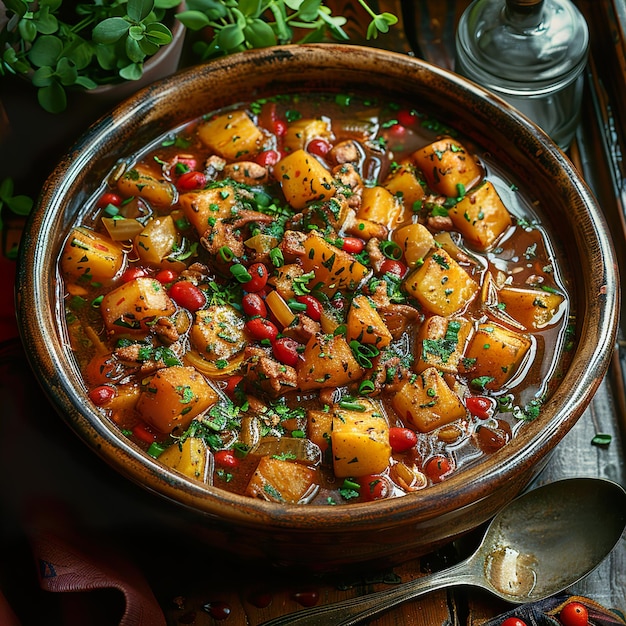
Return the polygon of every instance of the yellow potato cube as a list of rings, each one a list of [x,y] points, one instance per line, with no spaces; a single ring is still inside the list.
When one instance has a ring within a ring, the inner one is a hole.
[[[430,432],[441,426],[451,423],[465,416],[466,410],[460,398],[446,383],[442,374],[435,367],[429,367],[406,382],[393,397],[392,406],[403,421],[423,433]]]
[[[105,295],[101,303],[101,311],[107,331],[118,333],[142,333],[149,332],[151,324],[160,317],[166,317],[172,315],[176,310],[176,305],[169,297],[161,283],[155,279],[147,277],[141,277],[123,284]]]
[[[245,320],[242,314],[229,305],[213,305],[205,309],[197,311],[190,333],[191,342],[198,352],[206,359],[213,361],[231,358],[243,350],[247,341],[244,331]]]
[[[383,186],[378,185],[373,187],[364,187],[362,194],[362,200],[356,216],[358,220],[366,220],[387,226],[392,229],[410,220],[412,213],[395,195]]]
[[[404,226],[394,231],[392,235],[392,240],[402,249],[405,260],[409,268],[413,268],[422,264],[424,259],[435,245],[435,239],[429,230],[421,224],[417,223]]]
[[[411,273],[404,281],[405,288],[408,294],[417,299],[424,309],[432,314],[448,317],[457,313],[467,305],[475,296],[480,286],[469,275],[444,249],[437,249],[427,256],[423,265]]]
[[[288,125],[287,130],[283,138],[283,144],[286,152],[293,152],[300,149],[305,149],[308,143],[313,139],[318,138],[325,139],[332,143],[332,132],[329,118],[324,118],[312,119],[308,118],[298,120],[293,122]]]
[[[231,218],[237,212],[238,200],[234,189],[230,184],[199,191],[181,194],[179,198],[179,202],[185,216],[195,229],[198,234],[202,236],[215,220]]]
[[[316,490],[317,473],[315,469],[301,463],[284,460],[268,456],[263,456],[260,461],[246,488],[245,495],[273,502],[296,504],[302,501],[312,494]]]
[[[61,268],[64,276],[77,279],[83,277],[91,281],[101,281],[114,278],[122,267],[124,260],[123,250],[121,245],[104,236],[84,227],[76,227],[69,236],[65,244],[61,258]]]
[[[360,379],[363,374],[363,369],[355,359],[351,349],[344,337],[339,335],[335,336],[318,333],[309,340],[297,367],[298,387],[303,391],[322,388],[343,386]]]
[[[472,325],[470,321],[461,317],[449,319],[439,316],[433,316],[426,319],[421,326],[417,338],[418,353],[415,368],[416,372],[421,372],[429,367],[435,367],[442,371],[456,374],[470,335],[472,331]]]
[[[527,336],[494,323],[488,322],[480,325],[471,340],[461,364],[464,371],[471,375],[471,383],[474,387],[492,390],[498,390],[512,378],[523,362],[531,346],[531,341]]]
[[[476,158],[472,155],[457,141],[451,138],[445,138],[434,142],[413,153],[412,160],[423,173],[429,187],[435,192],[448,197],[457,197],[461,195],[461,185],[463,193],[476,185],[481,179],[483,171]]]
[[[141,394],[137,403],[136,409],[141,418],[161,433],[183,432],[189,425],[194,418],[204,412],[218,400],[218,394],[195,368],[182,366],[172,366],[158,370],[154,376],[149,380]]]
[[[352,255],[340,249],[328,242],[314,230],[303,243],[305,253],[301,258],[302,267],[306,273],[315,272],[315,278],[311,281],[310,286],[320,285],[320,289],[331,297],[337,290],[355,290],[369,272],[368,268],[355,259]]]
[[[283,192],[288,203],[295,209],[304,209],[310,202],[326,201],[335,195],[335,182],[332,175],[315,157],[303,150],[297,150],[283,158],[275,165],[274,172],[276,178],[281,185]]]
[[[309,410],[307,413],[307,428],[306,430],[308,439],[319,447],[322,453],[326,452],[329,448],[331,438],[333,417],[331,411]]]
[[[359,295],[353,299],[347,318],[347,335],[348,341],[355,340],[363,344],[371,344],[380,349],[389,345],[392,339],[392,336],[385,323],[371,301],[365,295]]]
[[[486,182],[484,185],[464,196],[462,200],[449,209],[449,215],[455,227],[463,236],[467,244],[479,250],[485,250],[491,247],[512,223],[510,213],[503,203],[496,190],[490,182]]]
[[[160,264],[166,256],[170,255],[178,240],[178,233],[171,215],[168,215],[150,220],[142,231],[135,238],[135,247],[141,259],[146,262],[156,264]]]
[[[336,406],[333,412],[332,433],[332,448],[334,473],[338,477],[355,477],[380,473],[388,467],[391,453],[391,448],[389,442],[389,427],[387,421],[378,406],[366,400],[359,399],[359,403],[363,406],[363,411],[346,410]]]
[[[197,130],[198,136],[203,143],[217,154],[230,161],[244,157],[248,158],[259,153],[263,147],[265,136],[245,111],[240,110],[222,114],[200,125]]]
[[[166,465],[190,478],[203,482],[207,482],[209,465],[208,460],[208,448],[204,440],[200,438],[189,437],[181,444],[175,443],[168,448],[158,457],[159,461]]]
[[[549,325],[560,311],[565,299],[561,294],[535,289],[530,289],[515,287],[504,287],[498,291],[498,299],[505,307],[504,311],[530,331],[544,328]]]
[[[399,198],[406,209],[412,211],[421,207],[421,202],[425,196],[425,192],[417,174],[415,166],[409,162],[404,162],[388,176],[384,183],[384,187],[395,196]]]
[[[172,183],[160,177],[156,174],[146,164],[137,164],[129,169],[121,176],[117,182],[117,187],[121,194],[127,197],[141,197],[157,207],[167,207],[172,205],[176,197],[176,191]]]

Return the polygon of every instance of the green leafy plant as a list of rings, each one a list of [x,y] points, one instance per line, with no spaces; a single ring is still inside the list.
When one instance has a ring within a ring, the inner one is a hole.
[[[211,41],[197,41],[194,46],[195,53],[203,60],[248,49],[291,43],[301,43],[322,41],[328,31],[336,39],[347,40],[348,36],[343,29],[347,21],[344,16],[334,16],[322,0],[186,0],[187,9],[176,16],[192,32],[207,29],[211,32]],[[387,12],[376,14],[364,0],[357,1],[366,10],[371,19],[367,29],[367,39],[377,38],[379,33],[385,33],[399,20],[396,16]]]
[[[178,6],[182,0],[99,0],[77,3],[60,0],[6,0],[5,4],[8,20],[0,32],[0,73],[21,75],[29,79],[38,90],[38,102],[47,111],[54,113],[63,111],[67,104],[67,90],[75,88],[92,89],[100,85],[135,79],[142,77],[144,62],[172,40],[172,32],[163,22],[168,10]]]
[[[14,183],[11,178],[5,178],[0,184],[0,232],[2,232],[4,225],[2,215],[5,208],[17,216],[27,216],[33,208],[33,200],[29,196],[23,195],[15,194]],[[17,250],[10,250],[8,254],[11,258],[15,257]]]

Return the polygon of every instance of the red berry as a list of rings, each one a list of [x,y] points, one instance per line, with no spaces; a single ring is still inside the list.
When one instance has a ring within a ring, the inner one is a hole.
[[[143,268],[134,266],[136,267],[130,267],[123,272],[121,279],[124,283],[130,282],[138,278],[147,276],[147,272]]]
[[[254,263],[247,269],[252,279],[242,285],[244,290],[250,292],[257,292],[264,288],[268,279],[268,272],[266,266],[262,263]]]
[[[354,237],[345,237],[342,241],[341,249],[349,253],[356,254],[360,253],[364,248],[365,244],[361,239]]]
[[[260,165],[264,167],[271,167],[275,165],[280,159],[280,154],[276,151],[272,149],[261,152],[254,160]]]
[[[326,156],[332,147],[330,143],[324,139],[317,138],[311,140],[307,145],[307,151],[312,154],[322,157]]]
[[[183,280],[173,284],[170,288],[169,293],[170,297],[180,306],[192,311],[197,311],[206,305],[206,297],[203,291],[191,282]]]
[[[561,610],[559,614],[559,619],[564,626],[588,626],[588,609],[580,602],[573,601],[567,603]]]
[[[243,380],[243,376],[239,375],[234,375],[229,378],[225,387],[224,392],[229,398],[234,398],[235,395],[240,384]]]
[[[150,444],[156,441],[159,436],[151,430],[145,423],[141,422],[132,427],[132,431],[133,435],[138,439],[146,443]]]
[[[288,337],[282,337],[274,341],[273,346],[273,353],[277,360],[286,365],[293,367],[297,365],[299,358],[298,348],[301,346],[296,340]]]
[[[287,124],[284,120],[278,119],[277,119],[273,121],[274,133],[278,136],[284,136],[287,130]]]
[[[220,450],[214,453],[214,459],[216,465],[223,468],[234,469],[239,466],[240,462],[232,450]]]
[[[391,134],[397,137],[403,136],[406,132],[406,127],[401,124],[397,123],[399,124],[393,124],[389,129],[390,134]]]
[[[243,296],[242,301],[242,307],[245,314],[250,317],[260,316],[261,317],[267,317],[267,308],[265,303],[261,296],[257,293],[248,293]]]
[[[306,304],[306,315],[315,321],[319,321],[321,319],[322,309],[322,305],[318,299],[310,295],[296,296],[296,301],[302,304]]]
[[[122,198],[118,194],[111,192],[105,192],[99,199],[97,203],[97,208],[104,208],[110,204],[119,207],[122,203]]]
[[[408,127],[414,124],[418,120],[418,116],[415,110],[403,109],[397,112],[397,116],[398,122],[404,126]]]
[[[102,385],[92,389],[88,395],[92,402],[98,406],[102,406],[107,403],[115,397],[117,393],[115,388],[110,385]]]
[[[526,622],[525,622],[519,618],[515,617],[511,617],[506,619],[502,622],[501,626],[527,626]]]
[[[468,396],[465,400],[465,404],[468,411],[473,415],[481,419],[487,419],[492,416],[494,405],[495,403],[489,398],[482,396]]]
[[[155,279],[162,284],[167,285],[172,283],[177,280],[178,274],[174,271],[170,269],[165,269],[160,271],[155,275]]]
[[[408,269],[406,265],[399,261],[390,259],[386,259],[381,265],[380,269],[380,273],[383,274],[389,273],[397,276],[400,278],[404,277]]]
[[[370,501],[379,500],[389,496],[391,492],[390,485],[388,479],[381,475],[368,475],[357,478],[357,481],[360,485],[359,493],[363,501]]]
[[[450,461],[446,456],[440,455],[436,455],[427,462],[424,468],[424,473],[435,483],[440,482],[446,478],[453,470],[453,467]]]
[[[251,336],[258,341],[268,340],[271,342],[275,340],[278,334],[278,329],[272,322],[266,319],[259,317],[247,321],[245,325],[246,329]]]
[[[197,171],[190,171],[181,175],[176,182],[177,188],[181,191],[191,191],[204,188],[206,184],[206,177],[204,173]]]
[[[389,441],[393,452],[399,453],[404,452],[414,447],[417,443],[417,437],[416,432],[408,428],[398,427],[391,427],[389,430]]]

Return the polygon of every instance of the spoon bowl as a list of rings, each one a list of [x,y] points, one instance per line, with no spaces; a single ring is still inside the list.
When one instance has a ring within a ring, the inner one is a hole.
[[[502,599],[515,604],[538,601],[565,590],[595,569],[614,548],[626,527],[626,491],[619,485],[609,480],[593,478],[572,478],[554,482],[526,492],[504,507],[491,522],[478,549],[465,560],[447,569],[383,591],[323,606],[306,609],[265,622],[263,626],[350,626],[431,591],[455,585],[468,585],[483,588]]]

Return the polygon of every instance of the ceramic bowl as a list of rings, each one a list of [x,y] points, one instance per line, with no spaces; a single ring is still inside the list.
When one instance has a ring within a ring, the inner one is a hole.
[[[23,343],[33,369],[58,413],[91,449],[122,474],[156,495],[178,503],[192,522],[195,536],[250,558],[258,557],[277,565],[324,569],[366,562],[393,563],[422,554],[480,525],[522,490],[540,472],[552,450],[583,413],[606,372],[616,336],[619,287],[614,252],[603,216],[585,183],[564,154],[539,129],[498,98],[455,75],[408,56],[362,47],[321,44],[306,46],[289,46],[242,53],[187,70],[140,91],[88,129],[50,176],[25,233],[18,273],[18,313]],[[448,480],[407,496],[364,504],[329,507],[281,505],[239,496],[190,480],[164,467],[137,448],[108,421],[101,418],[89,401],[61,328],[55,263],[63,240],[90,193],[122,153],[127,155],[163,132],[215,108],[267,95],[305,89],[366,90],[416,102],[418,107],[465,134],[532,196],[540,214],[557,238],[557,244],[572,275],[577,344],[571,363],[538,419],[530,423],[510,443],[475,466],[452,475]]]

